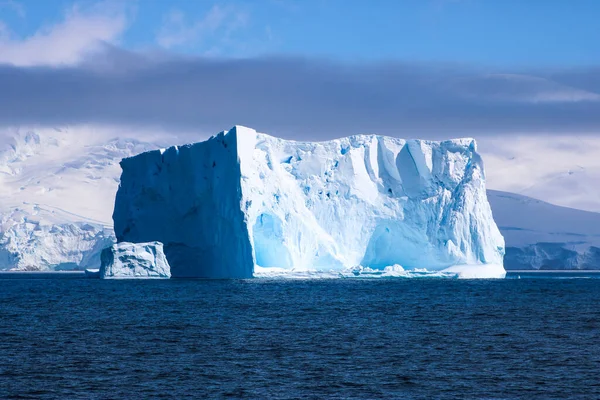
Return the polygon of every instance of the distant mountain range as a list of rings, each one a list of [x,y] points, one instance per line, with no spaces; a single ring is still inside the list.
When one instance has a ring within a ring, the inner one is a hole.
[[[0,131],[0,270],[14,269],[29,270],[81,269],[98,266],[100,249],[114,241],[111,216],[120,175],[119,160],[146,151],[178,143],[178,137],[135,133],[136,139],[131,133],[90,128],[64,129],[15,129]],[[488,190],[488,195],[495,219],[506,241],[505,269],[600,269],[600,213],[561,207],[518,194]]]
[[[546,270],[569,269],[600,269],[600,213],[591,212],[557,206],[525,196],[501,191],[488,190],[488,199],[491,204],[494,218],[506,241],[505,269],[542,269]]]

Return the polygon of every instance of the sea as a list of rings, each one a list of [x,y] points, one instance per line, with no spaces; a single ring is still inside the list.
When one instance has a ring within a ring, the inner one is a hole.
[[[216,398],[249,399],[600,399],[600,273],[511,273],[504,280],[459,280],[447,278],[187,280],[94,280],[75,273],[45,274],[0,274],[0,399],[193,399]]]

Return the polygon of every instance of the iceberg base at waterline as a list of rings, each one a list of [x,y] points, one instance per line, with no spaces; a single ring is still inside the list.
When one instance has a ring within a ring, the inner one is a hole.
[[[169,279],[171,276],[170,267],[163,250],[163,244],[157,241],[145,243],[133,243],[121,242],[104,249],[101,254],[101,267],[98,274],[101,279]]]
[[[349,278],[364,278],[368,279],[383,278],[438,278],[461,279],[502,279],[506,277],[506,272],[501,264],[487,264],[485,265],[458,265],[439,270],[429,270],[426,268],[405,269],[398,265],[388,266],[382,269],[375,269],[360,266],[355,268],[340,269],[303,270],[289,269],[273,267],[265,268],[258,266],[255,267],[253,277],[257,279],[326,279]]]
[[[84,271],[86,279],[87,278],[100,278],[100,269],[86,269]]]
[[[506,271],[502,264],[483,264],[481,265],[456,265],[442,270],[441,272],[447,274],[455,274],[460,279],[503,279],[506,275]]]

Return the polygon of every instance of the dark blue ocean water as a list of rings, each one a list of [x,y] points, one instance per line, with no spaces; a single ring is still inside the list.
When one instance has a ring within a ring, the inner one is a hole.
[[[351,279],[298,281],[282,280],[215,281],[189,280],[142,281],[108,281],[84,279],[33,279],[34,275],[16,280],[0,274],[0,398],[56,398],[60,399],[163,398],[302,398],[529,399],[600,398],[600,279],[519,279],[468,281],[441,279]]]

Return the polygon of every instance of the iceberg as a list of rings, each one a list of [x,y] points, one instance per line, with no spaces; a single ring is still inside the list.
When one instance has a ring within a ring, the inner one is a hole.
[[[113,214],[115,234],[118,242],[162,242],[174,277],[229,278],[251,278],[258,271],[287,271],[291,273],[318,271],[343,271],[358,267],[381,270],[397,264],[407,271],[422,268],[432,271],[448,271],[461,277],[494,278],[504,277],[504,240],[495,223],[486,195],[484,167],[473,138],[442,141],[406,140],[375,135],[359,135],[323,142],[299,142],[277,138],[237,125],[203,142],[147,152],[121,160],[122,173]]]
[[[171,277],[170,267],[163,250],[163,244],[159,242],[139,243],[134,243],[120,242],[104,249],[101,254],[101,267],[99,271],[99,277],[103,279],[154,278],[162,278],[167,279]]]

